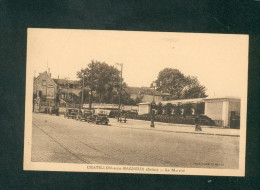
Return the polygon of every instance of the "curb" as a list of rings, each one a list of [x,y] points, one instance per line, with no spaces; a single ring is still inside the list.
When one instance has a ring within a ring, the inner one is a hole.
[[[188,124],[184,124],[170,123],[161,122],[155,121],[155,123],[159,123],[161,125],[169,125],[174,126],[189,127],[194,127],[194,125]],[[221,129],[229,129],[231,128],[226,128],[214,126],[211,126],[201,125],[202,128],[206,128]],[[151,121],[143,120],[129,119],[126,120],[138,121],[142,121],[149,122]]]
[[[180,133],[195,134],[207,135],[222,136],[236,137],[240,137],[240,135],[236,135],[224,134],[211,133],[195,132],[178,131],[166,130],[151,128],[143,128],[133,127],[129,127],[123,126],[113,125],[113,127],[117,127],[120,128],[120,127],[132,129],[143,130],[151,130],[156,131],[167,132]]]

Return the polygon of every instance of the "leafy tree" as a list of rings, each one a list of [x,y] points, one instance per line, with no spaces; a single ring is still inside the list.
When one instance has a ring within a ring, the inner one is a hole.
[[[94,92],[93,95],[93,101],[100,102],[112,103],[113,101],[113,97],[117,94],[120,84],[120,71],[116,68],[113,66],[111,66],[104,62],[95,61],[91,61],[91,63],[89,63],[87,68],[83,69],[80,70],[82,71],[77,72],[77,77],[81,79],[81,83],[82,85],[83,74],[85,75],[84,78],[84,86],[87,87],[91,88],[91,81],[93,81],[92,84],[92,88]],[[93,77],[92,79],[90,78]]]
[[[181,99],[196,98],[200,98],[208,96],[205,94],[206,89],[202,84],[201,86],[199,82],[197,78],[198,77],[186,76],[177,69],[167,68],[166,68],[159,72],[156,82],[157,90],[158,91],[171,94],[171,99]]]
[[[185,82],[186,84],[183,90],[182,94],[182,98],[186,99],[189,98],[203,98],[208,96],[205,93],[206,89],[205,86],[200,85],[199,81],[198,81],[197,77],[193,77],[189,76],[184,80],[186,80]]]
[[[160,115],[161,115],[163,111],[163,107],[161,102],[159,102],[157,106],[157,114]]]
[[[165,68],[164,70],[160,71],[156,81],[155,82],[157,87],[157,91],[162,91],[160,92],[168,93],[172,95],[173,99],[178,99],[181,97],[182,89],[184,88],[185,82],[185,77],[179,70],[170,68]]]
[[[81,69],[81,70],[77,72],[77,77],[81,79],[80,80],[81,86],[83,83],[82,81],[83,77],[83,73],[84,75],[84,84],[85,88],[88,87],[89,92],[91,88],[91,81],[93,81],[92,84],[92,100],[93,102],[106,103],[113,103],[118,104],[120,95],[120,78],[121,80],[120,72],[116,67],[108,65],[107,63],[103,62],[95,61],[91,61],[85,69]],[[122,99],[122,104],[132,105],[136,105],[136,101],[131,98],[129,94],[127,94],[124,90],[127,86],[127,84],[122,80],[122,90],[121,95]],[[84,90],[84,102],[88,102],[89,96],[88,91],[86,94],[86,90]]]

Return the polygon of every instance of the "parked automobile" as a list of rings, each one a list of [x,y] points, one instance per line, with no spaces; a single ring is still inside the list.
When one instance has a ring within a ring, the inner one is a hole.
[[[89,116],[87,120],[88,122],[92,122],[98,124],[103,124],[108,125],[109,121],[108,116],[110,111],[108,110],[103,110],[97,109],[99,110],[95,110],[95,113]]]
[[[89,117],[93,114],[92,110],[82,109],[78,112],[77,118],[76,116],[76,120],[84,121],[88,121]]]
[[[79,109],[75,108],[67,108],[66,112],[64,116],[66,118],[70,118],[75,119],[77,116],[79,112]]]
[[[96,124],[103,124],[108,125],[109,121],[108,116],[105,114],[100,114],[102,113],[98,114],[97,114],[96,118],[96,122],[95,120]]]
[[[59,116],[59,107],[50,107],[49,110],[50,115],[55,114],[57,116]]]

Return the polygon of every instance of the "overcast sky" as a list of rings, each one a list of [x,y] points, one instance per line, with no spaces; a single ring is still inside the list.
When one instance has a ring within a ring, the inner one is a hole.
[[[179,69],[183,74],[188,75],[196,76],[202,85],[206,86],[208,96],[235,96],[242,97],[245,93],[247,89],[248,45],[248,35],[203,34],[185,33],[151,32],[108,31],[86,30],[38,29],[28,29],[27,60],[27,74],[33,76],[47,70],[47,66],[49,67],[53,78],[64,78],[77,79],[76,74],[81,68],[85,68],[92,60],[103,61],[110,65],[115,65],[115,63],[123,63],[123,78],[128,85],[137,87],[146,86],[150,86],[151,82],[157,78],[159,71],[167,67]]]

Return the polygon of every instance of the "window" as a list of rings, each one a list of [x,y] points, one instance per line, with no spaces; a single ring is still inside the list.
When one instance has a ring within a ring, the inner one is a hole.
[[[46,86],[46,80],[42,80],[42,86]]]

